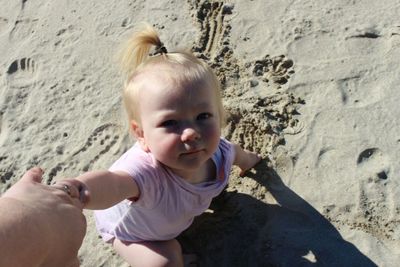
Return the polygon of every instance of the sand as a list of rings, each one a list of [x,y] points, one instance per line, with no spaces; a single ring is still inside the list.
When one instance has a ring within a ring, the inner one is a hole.
[[[399,172],[400,142],[399,76],[400,60],[400,6],[395,0],[379,1],[334,0],[330,1],[267,1],[263,0],[218,2],[165,0],[159,1],[128,0],[118,1],[8,1],[2,0],[0,13],[0,191],[4,191],[17,181],[28,168],[38,165],[46,170],[45,181],[49,183],[67,177],[73,177],[88,170],[105,169],[134,142],[128,132],[122,107],[120,93],[123,82],[114,56],[120,43],[127,38],[136,24],[144,20],[156,26],[169,50],[190,48],[211,65],[222,82],[224,101],[228,114],[228,122],[223,132],[226,137],[260,153],[265,159],[244,178],[239,178],[237,169],[232,172],[230,186],[192,226],[179,237],[186,253],[197,253],[199,266],[397,266],[400,261],[400,200]],[[95,229],[91,211],[87,211],[88,231],[79,255],[82,266],[128,266],[110,247],[101,241]]]

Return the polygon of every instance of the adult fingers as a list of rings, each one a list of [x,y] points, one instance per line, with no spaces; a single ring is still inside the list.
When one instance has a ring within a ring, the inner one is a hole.
[[[34,168],[29,169],[23,176],[20,181],[34,182],[41,183],[42,179],[43,171],[41,168],[37,167],[32,167]]]
[[[58,182],[52,186],[64,192],[66,196],[67,196],[74,200],[79,200],[80,202],[79,204],[75,201],[73,203],[75,206],[81,209],[89,202],[90,198],[90,194],[85,184],[78,180],[74,179],[65,179]]]
[[[13,197],[19,199],[24,198],[25,195],[31,193],[31,187],[34,183],[35,184],[41,185],[41,183],[43,172],[39,167],[35,167],[25,172],[26,173],[21,177],[22,178],[18,181],[9,189],[2,195],[5,197]]]
[[[54,187],[65,192],[68,195],[73,198],[75,198],[79,199],[80,193],[80,186],[81,186],[79,181],[72,179],[63,179],[65,180],[61,180],[55,183],[53,186]]]
[[[73,205],[77,208],[81,210],[82,212],[84,205],[85,204],[81,202],[80,199],[76,198],[72,198],[71,200],[72,204]]]
[[[86,204],[90,201],[90,193],[87,188],[88,187],[84,186],[80,189],[80,194],[79,198],[82,204],[83,202],[84,206]]]
[[[74,198],[78,198],[81,202],[81,203],[86,204],[89,202],[90,198],[90,194],[85,184],[79,180],[75,179],[65,179],[55,184],[57,185],[61,184],[65,184],[70,187],[70,196]],[[63,187],[64,190],[67,191],[65,187]]]

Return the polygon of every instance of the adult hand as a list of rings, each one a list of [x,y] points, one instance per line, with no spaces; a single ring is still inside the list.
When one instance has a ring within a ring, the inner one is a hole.
[[[68,193],[58,188],[41,184],[43,172],[40,168],[33,168],[25,173],[25,175],[0,198],[0,212],[2,215],[0,218],[0,242],[2,245],[0,252],[0,266],[79,266],[77,254],[86,232],[86,220],[82,213],[82,209],[83,205],[79,199],[71,197]]]

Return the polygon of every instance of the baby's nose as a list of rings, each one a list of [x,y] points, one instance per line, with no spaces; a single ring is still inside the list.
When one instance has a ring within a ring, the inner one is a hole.
[[[200,138],[200,135],[198,131],[192,127],[187,127],[182,133],[181,140],[182,138],[182,142],[192,141],[197,139]]]

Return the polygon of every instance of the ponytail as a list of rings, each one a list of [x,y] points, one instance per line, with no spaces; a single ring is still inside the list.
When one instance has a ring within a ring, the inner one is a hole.
[[[160,41],[158,33],[156,32],[154,28],[147,24],[145,24],[142,28],[137,31],[125,44],[121,50],[120,55],[120,61],[122,70],[129,78],[139,66],[149,58],[151,49],[154,48],[153,56],[159,54],[166,54],[167,52],[162,42]]]

